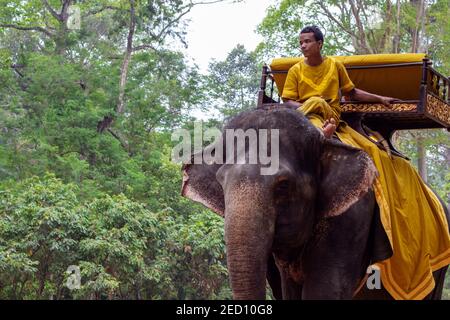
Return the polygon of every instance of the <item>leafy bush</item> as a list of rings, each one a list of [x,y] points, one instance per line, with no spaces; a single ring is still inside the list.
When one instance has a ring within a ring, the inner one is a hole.
[[[32,178],[18,184],[11,190],[0,192],[0,298],[5,299],[209,299],[230,297],[225,263],[222,219],[204,210],[186,218],[169,209],[155,213],[148,210],[144,204],[130,200],[125,195],[105,196],[80,204],[76,196],[77,186],[73,184],[65,184],[50,173],[42,179]],[[65,271],[72,265],[80,267],[81,280],[79,289],[69,290],[66,285],[70,275]]]

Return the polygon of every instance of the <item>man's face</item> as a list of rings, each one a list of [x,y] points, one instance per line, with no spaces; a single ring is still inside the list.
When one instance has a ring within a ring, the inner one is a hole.
[[[322,41],[316,41],[314,35],[314,33],[310,32],[312,33],[301,33],[299,38],[300,42],[300,48],[304,56],[307,57],[320,55],[320,51],[322,46]]]

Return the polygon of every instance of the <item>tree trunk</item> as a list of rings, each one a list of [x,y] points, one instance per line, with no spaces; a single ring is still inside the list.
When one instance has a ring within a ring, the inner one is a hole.
[[[136,22],[135,9],[135,0],[130,0],[130,21],[129,30],[127,38],[127,45],[122,64],[120,76],[119,89],[119,93],[118,102],[116,108],[116,117],[123,113],[125,104],[124,100],[125,90],[127,80],[127,76],[132,53],[133,49],[133,38],[135,31]],[[114,121],[114,117],[110,116],[105,116],[97,125],[97,131],[102,132],[110,127]]]
[[[378,46],[379,48],[379,52],[384,53],[391,52],[392,48],[390,51],[387,47],[387,43],[389,42],[385,41],[391,37],[391,31],[392,11],[392,6],[390,1],[387,1],[386,15],[386,19],[385,23],[386,27],[384,35],[381,38]]]
[[[136,283],[134,284],[135,298],[137,300],[142,300],[141,293],[141,287],[140,283]]]
[[[419,46],[419,52],[429,53],[428,52],[428,40],[426,44],[425,42],[426,36],[425,24],[427,12],[426,14],[426,5],[425,1],[422,1],[422,11],[423,11],[421,19],[421,24],[422,40]]]
[[[25,285],[28,281],[28,276],[25,276],[25,278],[23,282],[21,284],[19,292],[19,299],[22,299],[23,295],[23,290],[25,286]],[[0,288],[1,290],[1,286]]]
[[[133,37],[135,30],[136,19],[135,14],[135,4],[134,0],[130,0],[130,24],[129,31],[127,39],[127,46],[125,55],[123,63],[121,69],[118,104],[116,108],[116,112],[119,116],[124,110],[124,96],[127,77],[128,70],[132,52],[133,48]]]
[[[64,0],[62,7],[61,12],[58,16],[59,16],[59,29],[55,37],[56,48],[55,49],[57,54],[60,55],[64,55],[67,49],[67,32],[68,34],[67,22],[69,17],[68,12],[68,10],[71,4],[72,0]]]
[[[353,0],[350,0],[349,2],[351,6],[351,10],[353,14],[354,18],[356,22],[359,36],[359,43],[360,51],[366,54],[374,53],[373,50],[369,44],[367,40],[367,36],[362,22],[360,18],[360,8],[358,8]]]
[[[41,275],[40,273],[39,280],[38,297],[39,299],[43,297],[42,296],[45,286],[46,275],[46,271],[44,271]]]
[[[421,34],[423,34],[423,31],[421,31],[423,17],[425,12],[424,7],[424,0],[411,0],[411,2],[417,9],[416,23],[412,35],[411,53],[416,53],[419,51],[421,40]],[[418,171],[424,182],[427,182],[426,152],[423,136],[420,132],[416,137],[417,146],[418,164]]]
[[[397,13],[396,20],[397,24],[396,28],[396,32],[393,39],[393,52],[395,53],[399,53],[400,49],[400,18],[401,8],[401,4],[400,0],[397,0]]]
[[[416,139],[417,143],[418,167],[418,171],[424,182],[427,182],[427,177],[426,156],[426,152],[424,140],[423,135],[419,134]]]
[[[421,34],[423,34],[423,29],[421,32],[422,26],[422,21],[424,17],[425,11],[424,4],[424,0],[416,1],[418,0],[411,0],[411,2],[417,9],[416,21],[414,29],[412,35],[412,43],[411,52],[416,54],[419,50],[421,41]]]

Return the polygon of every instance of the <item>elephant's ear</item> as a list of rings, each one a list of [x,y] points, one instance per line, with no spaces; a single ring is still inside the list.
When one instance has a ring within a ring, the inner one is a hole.
[[[195,201],[201,203],[218,214],[224,216],[225,205],[224,204],[224,197],[222,188],[216,178],[216,172],[222,166],[219,164],[208,164],[203,162],[200,164],[194,164],[192,160],[191,164],[186,164],[182,166],[183,176],[181,195]],[[191,158],[194,159],[195,155]]]
[[[377,171],[372,161],[366,152],[333,140],[325,139],[320,159],[321,171],[321,177],[319,191],[318,207],[319,213],[325,216],[337,216],[341,214],[368,192],[372,185],[377,174]]]

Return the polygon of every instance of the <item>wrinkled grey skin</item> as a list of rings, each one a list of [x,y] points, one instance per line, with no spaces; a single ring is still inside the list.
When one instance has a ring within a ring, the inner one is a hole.
[[[274,175],[260,175],[260,165],[240,164],[192,164],[184,165],[182,195],[204,204],[225,218],[225,238],[227,250],[227,262],[234,299],[265,299],[267,277],[276,298],[291,299],[352,299],[370,263],[389,257],[392,253],[383,234],[374,241],[374,236],[383,227],[374,227],[379,222],[373,193],[370,188],[376,175],[376,170],[367,153],[327,138],[301,114],[288,109],[279,108],[272,110],[255,110],[244,113],[231,120],[225,128],[258,129],[280,129],[280,168]],[[375,245],[379,252],[374,254]]]

